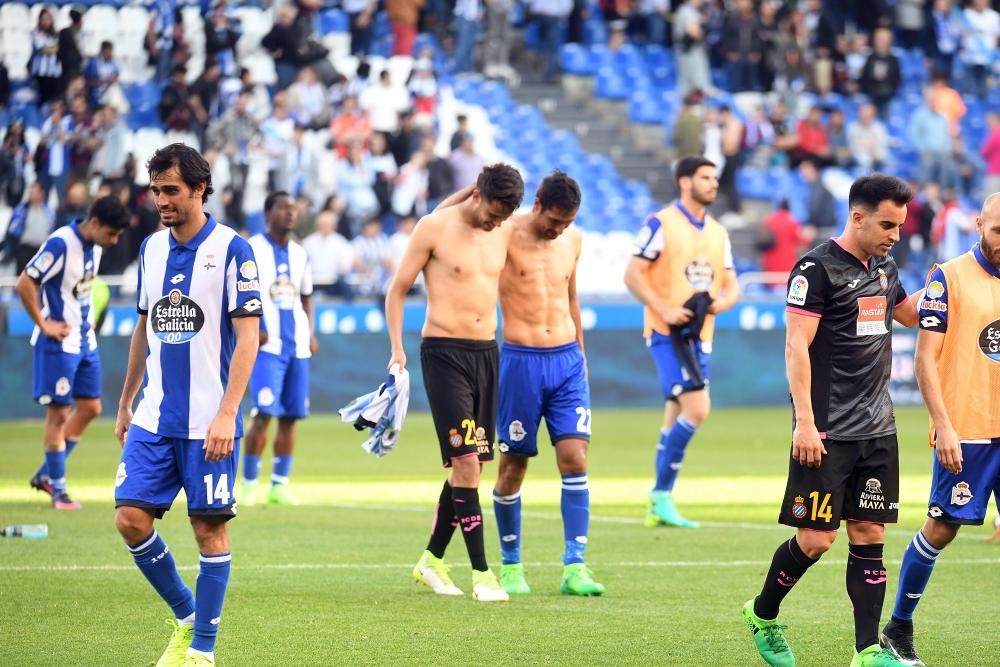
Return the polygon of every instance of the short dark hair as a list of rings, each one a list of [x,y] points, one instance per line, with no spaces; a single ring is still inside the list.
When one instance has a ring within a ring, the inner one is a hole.
[[[111,41],[105,40],[101,42],[100,47],[101,50],[108,49],[113,49],[113,45]]]
[[[878,173],[873,173],[859,178],[854,181],[850,189],[848,201],[850,208],[863,208],[869,211],[876,209],[883,201],[890,200],[894,203],[901,206],[910,202],[913,197],[913,193],[910,187],[904,182],[896,177]]]
[[[688,155],[679,159],[675,166],[675,180],[678,184],[680,179],[693,176],[699,169],[706,166],[715,167],[715,163],[705,157],[698,155]]]
[[[565,173],[559,170],[554,170],[551,174],[545,177],[538,188],[536,195],[539,201],[542,211],[553,210],[564,212],[570,212],[575,211],[579,208],[581,200],[581,192],[579,186],[575,180]]]
[[[268,214],[281,197],[291,198],[288,192],[283,190],[279,190],[269,193],[266,197],[264,203],[264,213]]]
[[[499,202],[512,212],[520,206],[524,192],[524,185],[520,173],[508,164],[497,163],[483,168],[477,179],[477,187],[482,197],[488,202]]]
[[[113,195],[109,195],[98,198],[94,201],[89,209],[88,218],[97,218],[101,225],[124,231],[129,225],[130,217],[128,210],[122,205],[117,197]]]
[[[204,157],[196,150],[182,143],[173,143],[158,149],[149,160],[146,165],[151,182],[157,176],[164,173],[172,168],[176,168],[185,184],[192,189],[196,188],[200,183],[205,183],[206,187],[201,200],[205,203],[209,196],[213,193],[211,169]]]

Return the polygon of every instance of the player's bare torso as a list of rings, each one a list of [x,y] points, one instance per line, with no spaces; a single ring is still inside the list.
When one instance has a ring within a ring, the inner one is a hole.
[[[571,227],[554,240],[542,240],[528,226],[531,213],[514,216],[504,224],[513,232],[500,282],[500,300],[503,316],[504,340],[509,343],[534,347],[553,347],[569,343],[576,339],[576,330],[570,307],[570,288],[576,269],[581,240],[580,230]]]
[[[491,231],[474,228],[463,220],[456,210],[446,209],[421,220],[420,225],[428,224],[434,240],[429,259],[423,269],[427,292],[427,313],[422,333],[423,337],[444,337],[477,340],[489,340],[495,337],[497,322],[496,312],[498,281],[504,266],[510,234],[508,222]]]

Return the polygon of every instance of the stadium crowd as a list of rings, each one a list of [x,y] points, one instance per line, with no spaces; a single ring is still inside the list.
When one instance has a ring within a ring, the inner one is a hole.
[[[0,197],[12,210],[3,249],[19,270],[47,233],[73,219],[98,195],[112,193],[128,204],[134,219],[124,242],[104,259],[102,273],[122,273],[135,261],[141,241],[158,224],[143,187],[142,128],[154,127],[205,152],[218,187],[207,207],[217,220],[247,233],[262,230],[261,191],[282,187],[297,197],[305,246],[310,248],[317,280],[337,295],[381,293],[413,221],[476,174],[485,161],[464,119],[442,118],[441,95],[455,77],[474,70],[515,85],[525,75],[555,79],[564,43],[653,44],[673,49],[677,118],[663,118],[675,154],[703,153],[722,166],[719,214],[743,209],[742,172],[796,169],[801,188],[760,225],[761,269],[784,271],[804,244],[833,232],[840,224],[827,168],[857,172],[885,168],[909,178],[921,193],[899,246],[901,264],[915,248],[923,260],[953,256],[971,233],[975,196],[1000,189],[1000,115],[989,111],[996,64],[1000,16],[988,0],[911,0],[863,2],[708,0],[617,2],[573,0],[414,2],[405,0],[266,3],[155,1],[140,14],[141,62],[109,40],[84,45],[88,15],[109,7],[31,7],[30,51],[14,51],[9,39],[0,68],[0,117],[6,125],[0,155]],[[351,66],[334,68],[329,35],[345,34]],[[413,54],[412,65],[395,69],[384,56]],[[899,150],[914,152],[914,169],[892,157]],[[28,79],[9,80],[15,55]],[[257,164],[266,164],[266,176],[253,180]],[[14,34],[8,19],[3,35]]]

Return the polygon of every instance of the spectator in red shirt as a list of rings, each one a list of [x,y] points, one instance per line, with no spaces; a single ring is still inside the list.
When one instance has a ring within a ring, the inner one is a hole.
[[[793,268],[796,260],[817,235],[814,227],[802,225],[790,212],[788,199],[782,199],[777,210],[763,221],[759,230],[757,246],[761,253],[761,266],[763,271],[786,274]],[[784,289],[786,278],[769,282],[770,286],[777,289]]]
[[[810,159],[820,168],[829,166],[831,162],[831,153],[830,138],[822,117],[822,108],[815,106],[810,109],[807,116],[799,122],[797,126],[798,144],[791,154],[792,166],[796,166],[805,159]]]
[[[995,192],[1000,192],[1000,113],[992,112],[987,115],[988,135],[980,151],[982,157],[985,162],[985,192],[987,196]]]

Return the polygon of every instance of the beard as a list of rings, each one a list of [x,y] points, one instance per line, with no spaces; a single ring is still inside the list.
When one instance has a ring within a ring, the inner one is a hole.
[[[1000,248],[992,249],[990,247],[986,242],[984,237],[981,237],[979,246],[982,254],[985,259],[992,264],[994,268],[1000,270]]]

